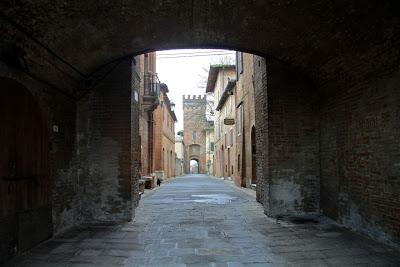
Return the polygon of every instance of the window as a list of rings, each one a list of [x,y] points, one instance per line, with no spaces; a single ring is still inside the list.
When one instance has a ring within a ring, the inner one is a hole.
[[[238,168],[238,172],[240,172],[241,163],[240,158],[240,154],[238,154],[238,163],[237,164]]]
[[[225,131],[224,137],[225,141],[224,139],[225,147],[227,147],[227,136]]]
[[[238,111],[237,113],[238,115],[236,127],[237,127],[237,134],[238,136],[242,134],[243,124],[243,106],[242,104],[238,107]]]
[[[222,137],[223,129],[223,121],[221,118],[220,123],[220,137]]]
[[[214,142],[211,142],[210,145],[210,151],[213,152],[214,152],[214,146],[215,146]]]
[[[233,145],[233,137],[234,133],[233,135],[233,130],[231,127],[230,132],[230,144],[231,148]]]
[[[193,131],[192,134],[192,138],[193,142],[197,142],[196,141],[197,134],[196,131]]]
[[[216,139],[217,141],[219,137],[219,123],[216,123],[215,125]]]

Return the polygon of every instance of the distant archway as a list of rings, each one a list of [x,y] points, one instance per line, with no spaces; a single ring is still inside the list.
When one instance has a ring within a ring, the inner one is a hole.
[[[199,160],[197,159],[191,159],[190,162],[189,167],[190,165],[190,173],[193,174],[198,174],[199,172]]]

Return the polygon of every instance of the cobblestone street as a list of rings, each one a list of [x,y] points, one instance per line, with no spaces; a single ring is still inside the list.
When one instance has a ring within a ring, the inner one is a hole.
[[[254,193],[237,188],[222,180],[201,175],[194,175],[175,179],[148,193],[143,197],[137,210],[134,222],[121,225],[95,226],[77,228],[43,243],[37,247],[9,262],[7,266],[112,266],[116,265],[137,266],[340,266],[400,266],[399,253],[393,249],[333,225],[325,223],[309,223],[303,224],[278,221],[265,216],[261,205],[255,201]]]

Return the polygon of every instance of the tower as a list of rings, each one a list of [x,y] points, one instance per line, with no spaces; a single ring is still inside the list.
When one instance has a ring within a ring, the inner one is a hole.
[[[193,160],[197,161],[198,165],[198,173],[205,173],[207,169],[206,168],[206,134],[205,130],[207,126],[206,111],[207,104],[207,100],[205,95],[193,96],[188,95],[187,97],[183,96],[184,138],[185,148],[186,152],[185,155],[184,168],[186,173],[190,173],[190,161]]]

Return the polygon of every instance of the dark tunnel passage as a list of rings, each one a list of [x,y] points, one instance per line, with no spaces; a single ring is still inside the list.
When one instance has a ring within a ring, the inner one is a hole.
[[[253,183],[257,185],[257,201],[263,205],[264,213],[273,217],[285,216],[322,215],[363,234],[392,245],[399,246],[400,232],[400,89],[400,29],[396,1],[362,3],[349,0],[332,2],[260,1],[231,2],[227,1],[110,2],[89,0],[64,3],[51,1],[31,2],[5,1],[1,3],[0,79],[1,147],[0,175],[1,239],[0,262],[74,226],[93,223],[125,222],[133,219],[139,201],[138,146],[138,104],[134,100],[135,88],[132,77],[136,56],[145,52],[177,48],[221,48],[254,53],[254,84],[257,128],[250,135],[255,161]]]

